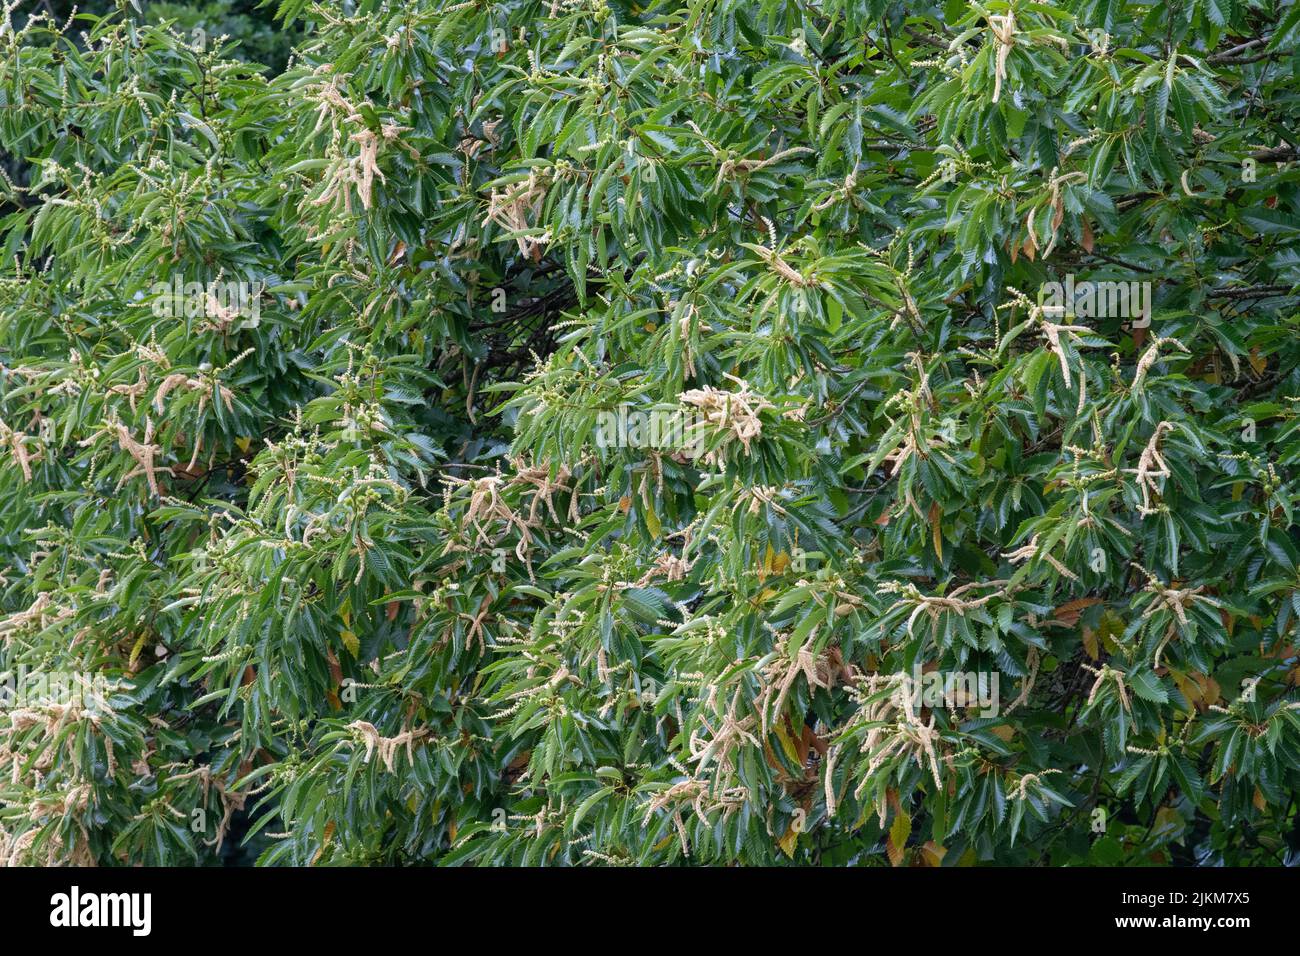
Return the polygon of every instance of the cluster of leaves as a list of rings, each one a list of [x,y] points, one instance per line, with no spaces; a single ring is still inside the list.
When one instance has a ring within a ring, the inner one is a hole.
[[[1300,8],[1293,0],[889,2],[726,0],[281,1],[276,17],[302,37],[283,71],[126,1],[63,23],[39,4],[4,3],[0,37],[0,291],[0,671],[65,675],[86,699],[15,696],[0,713],[0,860],[166,864],[211,862],[240,842],[266,863],[670,864],[1279,863],[1297,858],[1300,769],[1300,536],[1292,471],[1300,455],[1300,167],[1296,167]],[[1064,279],[1149,284],[1150,314],[1046,310],[1037,290]],[[921,674],[981,674],[1002,691],[992,710],[968,694],[920,704]],[[685,425],[690,442],[657,442],[615,424],[648,416]],[[206,294],[160,310],[168,291],[213,283],[252,291],[230,303]]]

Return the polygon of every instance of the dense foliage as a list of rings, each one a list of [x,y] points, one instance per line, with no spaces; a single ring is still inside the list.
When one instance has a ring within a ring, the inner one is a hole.
[[[188,865],[244,850],[264,863],[670,864],[1281,863],[1300,855],[1299,535],[1294,470],[1300,451],[1299,5],[1293,0],[844,1],[281,0],[272,29],[249,20],[242,51],[179,6],[127,2],[65,21],[46,3],[9,2],[0,35],[0,441],[0,665],[11,685],[0,719],[0,860]],[[937,698],[921,693],[953,673],[979,678]],[[279,30],[297,32],[288,63],[269,63]]]

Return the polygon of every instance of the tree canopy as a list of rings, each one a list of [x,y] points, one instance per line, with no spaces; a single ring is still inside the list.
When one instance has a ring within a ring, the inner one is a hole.
[[[125,0],[79,15],[17,0],[0,17],[0,563],[0,860],[12,863],[193,864],[244,854],[262,864],[1272,864],[1296,861],[1300,772],[1300,531],[1294,470],[1300,451],[1299,5],[1292,0],[888,2],[884,0],[464,0],[279,0],[272,24]]]

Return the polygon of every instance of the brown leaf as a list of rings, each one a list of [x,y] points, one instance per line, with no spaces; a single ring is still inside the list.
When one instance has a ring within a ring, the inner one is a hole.
[[[819,755],[824,758],[827,753],[829,748],[826,740],[818,736],[810,725],[805,723],[802,736],[802,741],[805,755],[809,747],[816,750]]]
[[[1096,597],[1087,597],[1074,600],[1061,605],[1055,609],[1054,616],[1057,620],[1069,627],[1077,625],[1083,610],[1088,607],[1103,603]]]
[[[320,846],[311,861],[311,865],[315,865],[320,859],[326,848],[332,840],[336,830],[336,825],[333,821],[329,821],[325,825]]]
[[[941,528],[941,513],[939,507],[938,502],[933,502],[929,510],[928,519],[931,528],[932,542],[936,556],[941,563],[943,559],[943,548]]]
[[[523,750],[506,766],[510,770],[520,770],[526,766],[531,758],[531,750]]]

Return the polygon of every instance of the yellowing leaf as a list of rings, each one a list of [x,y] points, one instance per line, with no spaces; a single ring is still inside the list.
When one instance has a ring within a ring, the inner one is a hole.
[[[1263,374],[1267,367],[1267,359],[1260,354],[1257,346],[1252,346],[1249,353],[1248,358],[1249,363],[1256,374]]]
[[[345,646],[354,659],[359,657],[360,649],[359,638],[350,630],[343,630],[340,636]]]
[[[942,865],[942,861],[947,852],[946,848],[932,841],[928,841],[920,847],[920,857],[925,866],[932,867],[938,867]]]
[[[778,723],[774,729],[783,749],[789,758],[797,765],[803,763],[799,752],[793,740],[792,740],[783,723]]]
[[[646,503],[643,509],[643,514],[647,529],[648,529],[655,540],[659,539],[662,534],[662,526],[652,504]]]
[[[1082,639],[1084,648],[1090,659],[1094,661],[1098,660],[1100,653],[1100,648],[1096,632],[1090,628],[1084,627],[1082,634]]]
[[[1171,669],[1170,674],[1179,690],[1183,695],[1193,706],[1203,710],[1218,701],[1220,694],[1220,687],[1214,679],[1196,671],[1186,673]]]
[[[1156,811],[1154,834],[1175,834],[1181,832],[1185,826],[1185,822],[1181,814],[1171,806],[1162,806]]]
[[[799,835],[794,829],[788,828],[784,835],[778,840],[778,844],[782,850],[788,857],[793,858]]]
[[[887,854],[892,865],[896,867],[902,864],[904,857],[904,851],[907,840],[911,833],[912,823],[910,816],[903,812],[898,812],[895,816],[886,845]]]
[[[148,637],[148,631],[142,633],[135,643],[132,649],[129,657],[128,668],[134,672],[136,664],[147,641]]]

